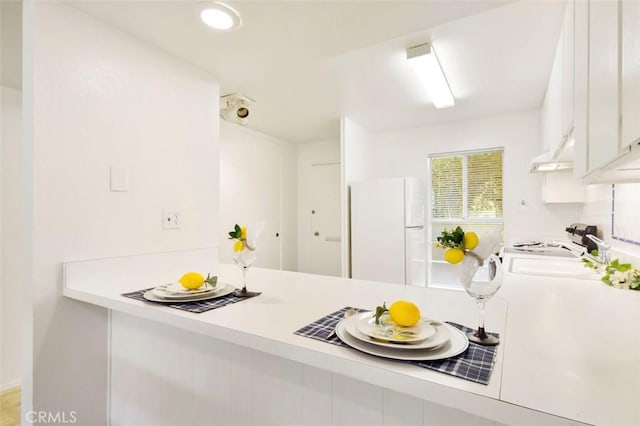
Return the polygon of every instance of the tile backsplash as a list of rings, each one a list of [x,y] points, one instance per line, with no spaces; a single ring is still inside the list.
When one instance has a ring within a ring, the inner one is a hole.
[[[631,260],[640,259],[640,245],[613,239],[612,220],[612,215],[614,207],[612,184],[587,185],[587,193],[583,211],[582,222],[598,226],[600,237],[612,245],[615,256]],[[617,213],[614,219],[616,237],[635,240],[640,237],[640,226],[637,222],[637,215],[633,213],[640,211],[640,182],[631,184],[616,184],[615,206]]]

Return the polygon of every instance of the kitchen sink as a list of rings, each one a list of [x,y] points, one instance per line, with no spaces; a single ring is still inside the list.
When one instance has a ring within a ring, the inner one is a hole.
[[[570,278],[577,279],[600,280],[601,276],[597,271],[584,267],[582,261],[576,258],[568,259],[564,258],[534,257],[512,257],[509,267],[509,272],[518,274]]]

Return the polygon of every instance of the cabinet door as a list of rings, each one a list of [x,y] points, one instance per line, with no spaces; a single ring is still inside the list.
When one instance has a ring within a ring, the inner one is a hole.
[[[545,122],[546,132],[545,149],[553,155],[558,149],[563,141],[562,116],[563,86],[563,38],[562,34],[558,43],[546,95],[548,99],[544,100],[548,103],[548,115]]]
[[[588,103],[589,107],[588,134],[588,170],[592,171],[612,160],[618,155],[619,142],[618,73],[618,1],[600,1],[596,0],[589,3],[589,88]]]
[[[574,1],[569,1],[566,8],[562,32],[563,41],[562,48],[563,70],[562,87],[562,135],[568,135],[573,128],[574,114],[574,20]]]
[[[636,0],[623,0],[620,5],[621,9],[622,59],[622,80],[621,85],[622,125],[621,144],[623,148],[640,139],[640,2]]]
[[[589,6],[587,0],[576,0],[574,6],[574,118],[574,129],[573,134],[575,142],[574,147],[574,176],[577,178],[583,178],[587,173],[588,128],[588,110],[587,106],[588,100],[588,69],[589,65],[588,61],[589,39]]]

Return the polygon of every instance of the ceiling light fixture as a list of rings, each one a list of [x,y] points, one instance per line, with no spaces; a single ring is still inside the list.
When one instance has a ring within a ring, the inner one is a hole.
[[[233,123],[245,126],[249,123],[249,118],[251,107],[256,102],[252,99],[240,94],[231,94],[220,97],[220,116],[224,119]]]
[[[454,98],[446,78],[431,43],[421,44],[407,49],[407,59],[414,69],[422,83],[424,85],[436,108],[445,108],[454,106],[455,103]]]
[[[215,2],[207,5],[200,13],[200,17],[205,24],[217,30],[229,30],[238,28],[241,23],[241,18],[237,11],[225,4],[219,2]]]

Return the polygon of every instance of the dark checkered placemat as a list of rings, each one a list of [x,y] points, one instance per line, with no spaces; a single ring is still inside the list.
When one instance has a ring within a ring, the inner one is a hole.
[[[345,343],[340,340],[334,332],[337,323],[344,318],[344,314],[347,310],[356,308],[354,308],[347,306],[335,312],[325,316],[302,328],[294,332],[294,334],[300,335],[340,346],[349,347]],[[367,310],[357,309],[359,313]]]
[[[497,346],[484,346],[469,341],[469,348],[464,352],[456,356],[436,361],[398,361],[409,363],[464,379],[483,384],[488,384],[494,365],[497,351]],[[332,333],[339,321],[344,318],[344,313],[352,307],[345,307],[309,324],[294,332],[296,334],[344,347],[350,347]],[[451,322],[446,322],[466,333],[474,330],[467,327]],[[498,337],[496,333],[488,333],[494,335]],[[358,310],[362,312],[366,310]]]
[[[123,293],[122,296],[145,302],[159,304],[178,309],[194,313],[202,313],[214,309],[245,300],[255,296],[247,297],[237,297],[232,293],[218,298],[199,301],[170,303],[149,301],[143,297],[143,294],[155,287],[144,289],[128,293]],[[256,296],[261,294],[257,292]]]

